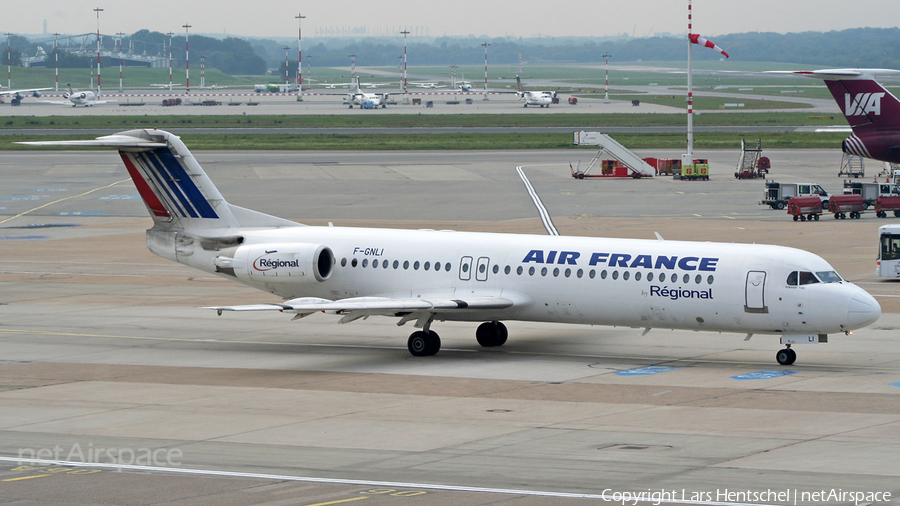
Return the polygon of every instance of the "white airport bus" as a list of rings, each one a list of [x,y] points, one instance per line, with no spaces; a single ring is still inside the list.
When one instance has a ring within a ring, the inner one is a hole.
[[[879,251],[876,271],[877,275],[881,277],[900,278],[900,224],[892,224],[879,227]]]

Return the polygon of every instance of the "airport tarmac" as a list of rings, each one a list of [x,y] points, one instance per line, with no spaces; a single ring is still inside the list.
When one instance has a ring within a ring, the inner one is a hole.
[[[737,151],[696,153],[711,160],[711,181],[572,179],[568,163],[588,162],[593,150],[526,152],[194,152],[198,160],[230,203],[313,224],[546,233],[514,167],[522,165],[562,234],[700,240],[779,244],[803,248],[823,256],[847,279],[875,294],[885,314],[872,326],[818,345],[797,346],[798,363],[787,368],[776,365],[777,337],[737,335],[509,322],[510,340],[502,348],[482,349],[474,340],[474,324],[436,323],[444,344],[436,357],[411,358],[404,342],[411,330],[383,317],[341,325],[320,313],[296,322],[282,314],[216,314],[199,306],[275,301],[272,296],[153,256],[144,245],[144,230],[151,222],[118,157],[112,152],[14,151],[0,157],[0,462],[0,504],[373,504],[508,505],[623,503],[625,492],[679,504],[884,504],[900,495],[900,342],[900,283],[874,277],[878,227],[892,219],[793,221],[783,212],[759,206],[764,181],[733,179]],[[766,150],[774,166],[769,178],[785,182],[812,181],[840,193],[840,151]],[[641,155],[677,156],[661,151]]]

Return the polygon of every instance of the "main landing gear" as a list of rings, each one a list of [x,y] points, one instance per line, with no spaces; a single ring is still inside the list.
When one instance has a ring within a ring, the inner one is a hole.
[[[785,349],[781,350],[776,354],[776,358],[777,362],[781,365],[792,365],[795,361],[797,357],[795,351],[791,349],[790,344],[787,344]]]
[[[441,340],[437,333],[427,328],[431,325],[427,325],[424,330],[414,332],[409,336],[408,343],[409,352],[414,356],[418,357],[435,355],[440,350],[441,344]],[[497,321],[492,321],[481,324],[476,331],[476,339],[481,346],[486,347],[495,347],[503,345],[507,341],[508,335],[508,331],[505,325]]]

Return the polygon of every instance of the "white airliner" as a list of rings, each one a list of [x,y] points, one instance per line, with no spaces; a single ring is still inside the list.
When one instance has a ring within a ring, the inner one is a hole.
[[[519,75],[517,75],[517,94],[524,102],[524,107],[528,107],[530,105],[537,105],[541,107],[549,107],[552,103],[557,94],[556,92],[542,91],[524,91]]]
[[[5,96],[11,96],[16,99],[21,100],[25,98],[29,95],[38,98],[42,96],[41,92],[51,89],[49,88],[34,88],[30,89],[10,90],[4,90],[4,86],[0,85],[0,99]]]
[[[352,84],[350,92],[343,101],[351,108],[355,105],[359,106],[361,109],[386,108],[386,103],[390,93],[368,93],[361,90],[358,76]]]
[[[512,320],[622,326],[649,329],[672,329],[778,335],[787,347],[777,352],[777,362],[789,366],[797,357],[790,344],[826,342],[828,333],[847,333],[875,322],[882,312],[878,302],[863,289],[842,279],[824,259],[806,251],[770,245],[436,231],[307,226],[228,204],[181,140],[169,132],[148,129],[127,131],[86,141],[20,142],[40,146],[99,146],[117,149],[153,220],[146,239],[149,249],[159,256],[278,295],[284,303],[212,307],[220,312],[275,310],[300,318],[318,312],[340,315],[341,324],[376,315],[398,318],[398,326],[412,321],[418,329],[408,339],[408,350],[415,356],[434,355],[440,348],[441,340],[432,328],[435,321],[482,322],[474,334],[482,347],[500,346],[508,339],[503,320]]]
[[[74,92],[72,90],[71,84],[68,84],[69,92],[63,94],[63,98],[67,99],[67,101],[51,101],[50,103],[58,105],[70,105],[74,107],[81,105],[88,107],[95,105],[104,104],[108,103],[108,101],[102,100],[98,100],[94,92],[89,90]]]

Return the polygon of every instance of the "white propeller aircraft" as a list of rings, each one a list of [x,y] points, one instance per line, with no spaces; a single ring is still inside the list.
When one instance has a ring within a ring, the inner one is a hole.
[[[95,105],[104,104],[108,103],[108,101],[98,99],[94,92],[89,90],[74,92],[72,90],[71,84],[68,84],[69,92],[63,94],[63,98],[67,99],[67,101],[53,101],[49,103],[60,105],[70,105],[74,107],[81,105],[88,107]]]
[[[41,92],[51,89],[49,88],[35,88],[31,89],[9,90],[4,90],[4,86],[0,85],[0,100],[5,96],[11,96],[15,99],[21,100],[25,98],[29,95],[38,98],[42,96]]]
[[[664,329],[779,335],[785,347],[776,354],[777,362],[789,366],[797,357],[790,344],[827,342],[827,333],[848,333],[877,321],[882,311],[877,301],[862,289],[842,279],[824,259],[806,251],[771,245],[410,230],[307,226],[228,204],[178,137],[163,130],[132,130],[84,141],[20,142],[40,146],[97,146],[117,149],[152,218],[154,226],[147,231],[147,246],[156,255],[281,296],[283,303],[211,307],[218,311],[277,311],[301,318],[316,312],[339,315],[341,324],[376,315],[399,318],[399,326],[412,321],[418,329],[408,337],[408,350],[415,356],[435,355],[442,342],[432,327],[435,321],[481,322],[475,333],[478,343],[487,347],[504,345],[509,334],[502,320],[554,322]]]
[[[556,92],[542,91],[524,91],[519,75],[516,76],[518,93],[517,94],[524,102],[524,107],[528,107],[530,105],[537,105],[542,108],[547,107],[549,108],[557,94]]]
[[[368,93],[361,90],[358,76],[353,83],[350,91],[343,101],[351,108],[356,105],[363,109],[386,108],[386,103],[390,93]]]

